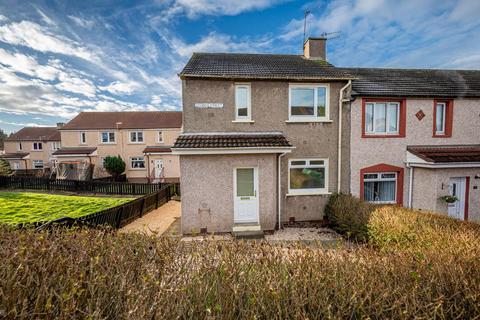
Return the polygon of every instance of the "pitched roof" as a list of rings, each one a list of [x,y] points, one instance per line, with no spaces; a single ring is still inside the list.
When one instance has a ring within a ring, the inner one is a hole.
[[[170,111],[147,111],[143,112],[139,111],[133,111],[129,112],[82,112],[61,128],[62,130],[95,129],[116,129],[118,124],[118,128],[125,129],[148,129],[171,128],[181,128],[182,124],[182,112]]]
[[[307,79],[311,80],[320,79],[349,79],[353,78],[348,71],[337,68],[325,61],[321,60],[309,60],[300,55],[262,54],[222,53],[194,53],[184,68],[178,75],[182,78],[218,78],[241,79],[283,79],[298,80]]]
[[[440,163],[465,162],[480,162],[480,145],[451,145],[447,146],[408,146],[407,150],[427,162]]]
[[[353,90],[352,95],[357,96],[378,96],[401,97],[480,97],[480,70],[447,70],[425,69],[396,69],[374,68],[344,68],[342,69],[353,74],[357,79],[353,81],[352,86]]]
[[[272,133],[268,132],[256,133],[248,133],[244,132],[242,133],[209,133],[181,134],[177,139],[173,147],[173,148],[182,149],[199,148],[203,149],[222,148],[261,148],[284,147],[291,147],[291,145],[282,133]]]
[[[13,134],[13,135],[6,139],[6,141],[60,141],[60,134],[57,127],[25,127],[20,130]]]
[[[143,153],[169,153],[171,152],[171,148],[170,147],[160,146],[147,146],[143,151]]]
[[[62,147],[62,148],[52,153],[54,155],[89,155],[96,151],[98,149],[95,147]]]
[[[0,158],[7,159],[12,159],[10,160],[17,159],[22,159],[27,156],[29,155],[29,153],[21,152],[18,152],[14,153],[6,153],[2,155],[0,155]]]

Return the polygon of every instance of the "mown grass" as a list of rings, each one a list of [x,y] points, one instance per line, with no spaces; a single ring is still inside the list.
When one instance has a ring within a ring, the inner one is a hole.
[[[32,193],[22,192],[18,193],[14,192],[0,192],[0,223],[13,224],[31,223],[41,221],[48,221],[63,217],[70,217],[75,218],[83,216],[125,203],[133,199],[121,198],[107,198],[59,195]]]
[[[341,247],[330,250],[293,243],[280,246],[262,242],[201,242],[187,243],[169,238],[160,238],[138,234],[120,234],[109,230],[59,229],[50,231],[16,230],[0,227],[0,318],[45,319],[319,319],[410,319],[414,318],[467,319],[480,318],[480,230],[478,225],[388,206],[371,213],[367,222],[365,245]],[[338,202],[330,207],[338,213]]]

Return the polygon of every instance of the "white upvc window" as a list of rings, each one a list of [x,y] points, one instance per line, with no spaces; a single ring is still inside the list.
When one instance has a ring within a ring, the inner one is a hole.
[[[33,145],[33,150],[35,151],[39,151],[43,150],[43,143],[41,142],[34,142]]]
[[[144,141],[144,136],[143,131],[131,131],[129,137],[130,144],[131,143],[143,143]]]
[[[43,160],[34,160],[32,161],[33,165],[33,168],[36,169],[43,169],[44,167]]]
[[[445,134],[446,122],[446,112],[447,106],[446,102],[437,102],[435,108],[436,108],[435,113],[435,133],[439,135],[443,135]]]
[[[251,85],[248,83],[240,83],[235,85],[235,120],[240,121],[251,121]]]
[[[102,143],[115,143],[115,132],[101,132],[101,139]]]
[[[86,144],[87,142],[86,132],[80,132],[80,144]]]
[[[384,204],[389,204],[396,203],[397,185],[397,172],[389,172],[383,173],[365,173],[363,177],[364,189],[364,200],[368,202]]]
[[[328,194],[328,161],[327,157],[322,159],[289,159],[288,193],[292,195],[303,195]]]
[[[16,170],[20,170],[20,163],[18,162],[14,162],[13,165],[13,169]]]
[[[54,141],[52,144],[52,150],[59,150],[61,147],[61,142],[59,141]]]
[[[145,161],[144,157],[132,157],[131,160],[131,168],[134,169],[144,169],[145,167]]]
[[[373,135],[380,134],[399,134],[400,102],[367,102],[365,110],[365,133]]]
[[[308,122],[315,122],[330,121],[329,110],[329,84],[291,84],[289,87],[289,121]]]
[[[20,141],[17,145],[17,147],[18,151],[22,151],[22,144]]]
[[[159,131],[158,134],[158,142],[160,143],[164,143],[164,135],[162,131]]]

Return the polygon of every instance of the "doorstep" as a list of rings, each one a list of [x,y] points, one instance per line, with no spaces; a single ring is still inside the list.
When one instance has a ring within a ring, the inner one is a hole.
[[[264,239],[264,233],[261,229],[260,225],[257,223],[242,223],[240,224],[234,224],[233,228],[232,229],[232,234],[235,239]]]

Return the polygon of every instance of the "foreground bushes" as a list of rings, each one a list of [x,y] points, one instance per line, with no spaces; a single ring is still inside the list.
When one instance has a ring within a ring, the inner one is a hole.
[[[0,228],[0,318],[127,319],[220,318],[226,319],[321,318],[472,318],[480,316],[480,271],[478,235],[462,228],[459,236],[477,244],[468,251],[464,251],[452,258],[449,252],[439,251],[434,255],[413,254],[405,250],[380,251],[366,247],[325,250],[294,245],[281,247],[262,243],[223,242],[188,243],[139,235],[125,235],[96,230],[57,230],[51,233]],[[379,216],[376,225],[394,229],[395,222]],[[386,246],[393,242],[388,240],[377,240]],[[383,239],[382,232],[378,229],[376,235]]]

